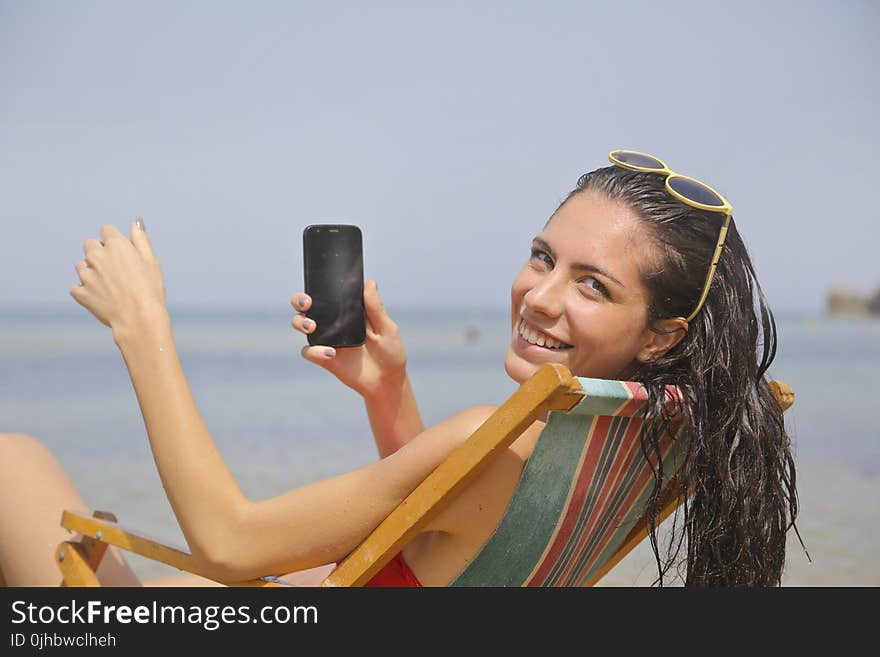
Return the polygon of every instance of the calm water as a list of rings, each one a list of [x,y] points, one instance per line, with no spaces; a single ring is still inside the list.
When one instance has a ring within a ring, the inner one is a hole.
[[[291,487],[363,465],[376,457],[361,399],[298,354],[305,338],[289,329],[289,315],[280,314],[179,312],[173,314],[175,335],[187,375],[204,419],[245,493],[256,498],[272,496]],[[795,445],[802,513],[798,525],[813,561],[809,564],[795,538],[790,539],[785,583],[792,586],[880,585],[878,530],[880,523],[880,420],[876,411],[880,360],[880,321],[793,317],[779,319],[780,347],[771,375],[795,387],[796,403],[785,416]],[[108,330],[84,312],[62,313],[0,312],[0,431],[26,432],[40,438],[56,453],[91,506],[114,511],[122,522],[175,543],[183,542],[156,473],[130,381]],[[411,374],[425,422],[429,424],[471,405],[500,403],[515,389],[501,367],[508,336],[507,311],[434,310],[394,313],[408,344]],[[604,579],[609,586],[650,584],[652,558],[643,545]],[[165,567],[133,556],[132,564],[142,576],[167,574]]]

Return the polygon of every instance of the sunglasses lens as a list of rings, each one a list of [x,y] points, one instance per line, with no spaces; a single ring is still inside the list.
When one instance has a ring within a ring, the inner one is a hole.
[[[683,197],[703,205],[720,207],[724,206],[724,201],[715,193],[704,185],[686,178],[676,177],[670,177],[667,182],[673,190]]]
[[[624,164],[644,169],[653,169],[662,170],[665,168],[662,162],[650,156],[629,151],[616,151],[611,154],[616,160]]]

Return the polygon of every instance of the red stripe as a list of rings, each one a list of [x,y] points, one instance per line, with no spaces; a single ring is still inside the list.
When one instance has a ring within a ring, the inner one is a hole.
[[[622,383],[631,396],[631,399],[623,404],[616,414],[631,416],[640,411],[642,406],[647,405],[648,401],[647,391],[640,382],[624,381]],[[674,385],[666,385],[666,411],[673,412],[681,401],[679,391]]]
[[[573,570],[584,554],[597,526],[607,514],[608,505],[614,493],[620,485],[621,480],[628,467],[635,457],[641,454],[638,440],[641,427],[643,423],[640,419],[631,418],[612,459],[612,465],[601,485],[600,493],[597,497],[597,503],[577,540],[577,544],[575,549],[560,577],[564,584],[569,579]],[[611,524],[606,530],[604,535],[594,545],[593,549],[597,555],[607,541],[609,532],[612,533],[617,525]],[[623,510],[628,507],[624,503]]]
[[[587,451],[575,476],[574,490],[567,505],[561,513],[561,523],[551,545],[527,584],[529,586],[538,586],[542,585],[549,572],[557,561],[577,521],[577,513],[572,513],[573,509],[579,511],[583,506],[586,494],[589,488],[597,466],[598,459],[607,436],[611,420],[611,416],[597,416],[586,439],[587,444]]]
[[[630,401],[625,402],[618,412],[619,415],[632,416],[642,409],[647,402],[647,396],[646,391],[643,386],[639,383],[627,381],[622,383],[629,393],[631,397]]]

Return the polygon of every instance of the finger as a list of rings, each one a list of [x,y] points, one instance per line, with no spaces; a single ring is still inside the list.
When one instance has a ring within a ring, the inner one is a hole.
[[[90,269],[88,263],[84,260],[78,260],[75,265],[75,269],[80,280],[81,281],[80,286],[82,286],[85,282],[84,276],[89,269]]]
[[[336,351],[333,347],[307,345],[301,349],[301,354],[306,360],[323,366],[327,366],[332,362],[336,355]]]
[[[70,288],[69,292],[72,298],[80,305],[87,308],[85,301],[86,292],[84,287],[80,285],[74,285]]]
[[[100,233],[102,241],[105,245],[111,239],[118,239],[120,238],[125,239],[125,237],[115,226],[111,225],[105,225],[101,227]]]
[[[375,280],[370,280],[365,284],[364,295],[364,301],[367,317],[376,333],[383,334],[393,331],[397,328],[395,324],[388,314],[378,292],[378,287]]]
[[[102,242],[94,238],[89,238],[84,242],[83,246],[83,250],[84,254],[88,257],[90,253],[101,250],[104,246]]]
[[[367,317],[365,324],[366,328],[366,335],[369,340],[376,340],[380,338],[380,334],[375,331],[371,323]]]
[[[300,311],[307,311],[311,307],[312,301],[311,297],[304,293],[295,293],[291,299],[291,303],[293,307]]]
[[[70,294],[74,299],[79,304],[87,309],[89,309],[86,301],[89,295],[88,291],[83,286],[79,285],[73,285],[70,289]]]
[[[131,240],[135,247],[141,255],[148,259],[154,260],[155,257],[149,237],[146,231],[145,224],[141,217],[138,217],[133,220],[131,227]]]
[[[110,327],[110,323],[103,317],[94,311],[90,306],[90,300],[92,298],[86,288],[79,285],[73,285],[70,289],[70,294],[74,299],[78,303],[89,311],[97,319],[106,326]]]
[[[316,327],[316,323],[311,319],[301,314],[294,317],[291,322],[293,328],[307,335],[313,332]]]

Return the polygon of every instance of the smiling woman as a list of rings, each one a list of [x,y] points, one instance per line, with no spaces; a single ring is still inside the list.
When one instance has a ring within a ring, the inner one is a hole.
[[[630,380],[639,366],[671,348],[685,335],[687,326],[682,318],[663,319],[651,327],[647,323],[648,291],[644,283],[643,268],[654,261],[653,244],[635,212],[626,205],[594,190],[573,196],[557,210],[540,235],[533,240],[531,256],[512,286],[512,318],[515,334],[505,361],[507,374],[520,383],[533,374],[542,362],[555,362],[565,365],[574,373],[588,372],[594,378]]]
[[[506,374],[520,384],[547,362],[564,364],[575,376],[640,381],[647,391],[649,406],[640,436],[642,455],[650,459],[671,434],[665,394],[668,384],[682,388],[684,417],[693,430],[676,490],[683,501],[688,585],[779,585],[787,535],[797,513],[794,465],[780,409],[764,376],[775,354],[775,326],[727,203],[714,208],[668,187],[669,170],[635,170],[612,157],[614,165],[586,174],[533,240],[531,254],[511,288],[511,338],[505,358]],[[494,408],[476,405],[425,429],[408,378],[406,353],[398,328],[385,310],[374,281],[364,286],[368,338],[361,347],[330,350],[317,344],[304,346],[302,356],[327,370],[363,397],[381,459],[364,467],[263,500],[248,499],[233,478],[199,412],[177,355],[160,267],[142,223],[132,223],[130,238],[110,225],[84,244],[85,257],[77,266],[81,284],[70,289],[75,300],[110,327],[133,383],[164,489],[200,571],[225,582],[318,568],[342,559],[444,459],[490,415]],[[66,537],[56,523],[62,509],[88,508],[52,454],[31,437],[0,436],[0,573],[8,584],[31,585],[58,582],[52,549]],[[371,585],[442,586],[451,583],[482,548],[500,522],[545,422],[538,419],[371,581]],[[97,573],[105,585],[130,585],[137,578],[116,552]],[[294,294],[292,327],[307,335],[317,330],[309,295]],[[647,508],[660,580],[679,557],[680,542],[673,537],[666,555],[657,549],[654,521],[658,508]],[[655,468],[655,491],[664,484],[663,468]],[[42,481],[40,489],[22,486],[23,481]],[[694,180],[699,193],[711,189]]]

